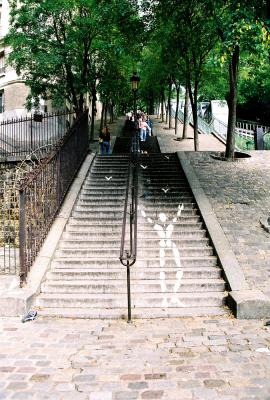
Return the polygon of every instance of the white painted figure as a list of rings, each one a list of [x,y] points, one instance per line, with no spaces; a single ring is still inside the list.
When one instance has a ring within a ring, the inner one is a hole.
[[[160,239],[159,245],[160,247],[159,251],[160,259],[160,283],[162,292],[165,293],[167,289],[166,280],[165,268],[166,264],[166,249],[171,249],[173,253],[174,258],[177,269],[176,274],[176,278],[173,290],[173,295],[171,298],[171,302],[181,306],[182,304],[179,300],[176,294],[180,287],[183,274],[180,257],[179,251],[175,243],[171,239],[174,228],[174,224],[178,219],[181,215],[184,208],[184,204],[180,204],[178,208],[176,216],[169,222],[167,222],[167,217],[165,213],[159,213],[159,223],[154,222],[151,218],[148,217],[143,209],[140,209],[143,217],[146,218],[149,223],[154,225],[153,228],[157,233]],[[162,305],[167,306],[168,304],[167,299],[164,295]]]

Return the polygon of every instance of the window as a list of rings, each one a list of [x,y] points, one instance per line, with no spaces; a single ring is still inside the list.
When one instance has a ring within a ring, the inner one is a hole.
[[[3,113],[4,111],[4,91],[0,91],[0,113]]]
[[[5,73],[5,54],[3,50],[1,53],[0,51],[0,75]]]

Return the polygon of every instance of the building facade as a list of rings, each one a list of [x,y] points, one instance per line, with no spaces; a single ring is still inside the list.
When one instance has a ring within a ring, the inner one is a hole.
[[[20,117],[26,115],[27,111],[25,107],[25,103],[29,90],[24,83],[24,81],[18,76],[13,68],[6,63],[7,58],[11,48],[5,47],[4,41],[4,37],[7,33],[9,28],[9,0],[0,0],[0,121],[3,120]]]

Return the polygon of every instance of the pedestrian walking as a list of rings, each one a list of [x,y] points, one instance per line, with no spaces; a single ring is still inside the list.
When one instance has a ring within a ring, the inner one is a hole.
[[[99,136],[99,140],[101,147],[101,155],[109,155],[110,153],[110,148],[111,138],[109,129],[107,125],[106,124]]]

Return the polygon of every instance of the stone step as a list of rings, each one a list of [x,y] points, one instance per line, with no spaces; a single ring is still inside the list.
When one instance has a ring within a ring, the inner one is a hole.
[[[161,212],[165,214],[169,220],[175,217],[177,213],[178,209],[177,207],[172,209],[173,208],[170,209],[166,207],[160,207],[160,209],[156,208],[148,209],[150,208],[146,207],[141,210],[138,210],[138,216],[143,216],[142,213],[144,211],[147,217],[158,219],[159,216]],[[199,211],[195,208],[189,207],[191,208],[185,208],[181,211],[181,215],[177,218],[180,219],[186,216],[190,216],[197,215]]]
[[[98,237],[102,237],[104,234],[104,238],[111,238],[111,241],[114,237],[116,239],[121,237],[122,229],[117,229],[116,233],[112,230],[100,231],[98,232],[93,229],[93,232],[83,231],[71,231],[69,230],[64,232],[62,236],[63,239],[82,240],[89,240],[93,239],[94,234]],[[196,238],[194,239],[203,238],[206,236],[206,231],[198,229],[199,230],[184,231],[186,230],[178,231],[173,232],[173,239],[178,238],[182,238],[184,239],[191,238],[189,239]],[[150,231],[145,231],[139,230],[137,234],[138,239],[151,239],[156,240],[157,236],[156,232]]]
[[[109,181],[100,182],[93,182],[90,184],[84,184],[83,186],[83,190],[91,191],[94,190],[105,190],[103,191],[112,190],[125,190],[127,185],[126,182],[120,183]]]
[[[101,214],[93,213],[87,212],[89,213],[78,211],[73,211],[69,221],[73,222],[76,221],[76,223],[84,225],[89,224],[87,223],[93,224],[97,224],[97,225],[106,223],[107,224],[120,223],[123,219],[123,213],[111,213],[116,215],[111,215],[105,212]],[[184,216],[176,222],[173,223],[175,231],[179,226],[185,226],[185,224],[190,225],[195,224],[200,222],[200,216],[194,216]],[[141,216],[138,216],[138,224],[141,230],[146,229],[150,226],[153,231],[153,226],[146,219]],[[158,222],[157,220],[153,222]]]
[[[87,205],[99,208],[106,207],[110,207],[115,206],[119,207],[123,205],[124,205],[124,199],[120,198],[114,199],[103,199],[102,204],[102,206],[100,200],[96,199],[87,198],[81,199],[79,195],[77,202],[76,201],[76,205]]]
[[[121,212],[123,213],[124,206],[124,202],[118,204],[113,204],[105,206],[104,204],[99,202],[99,204],[94,205],[94,206],[90,204],[85,204],[80,202],[75,205],[74,210],[75,211],[84,212],[88,212],[88,211],[92,213],[100,214],[112,212]]]
[[[229,310],[222,307],[208,306],[206,307],[184,307],[172,308],[174,307],[166,308],[162,307],[150,308],[137,307],[132,309],[132,320],[141,319],[170,318],[200,317],[215,316],[222,316],[226,317],[230,315]],[[47,309],[37,308],[39,317],[59,318],[82,319],[127,319],[127,307],[109,309],[103,308],[86,308],[82,309],[78,308],[53,308],[45,307]]]
[[[94,189],[82,188],[82,189],[80,193],[83,195],[90,195],[92,196],[93,194],[98,195],[100,195],[102,198],[107,197],[107,194],[112,195],[123,195],[125,192],[126,187],[120,188],[118,189],[110,187],[105,188],[105,187],[103,188],[92,188]]]
[[[145,165],[144,164],[145,170],[141,165],[140,172],[141,176],[143,179],[151,177],[156,178],[170,176],[183,176],[181,172],[178,167],[170,168],[172,167],[166,166],[161,166],[158,168],[153,167]]]
[[[58,280],[62,281],[71,280],[88,280],[92,281],[97,280],[111,280],[126,279],[126,272],[122,265],[117,268],[113,268],[100,270],[87,268],[68,269],[68,268],[53,269],[48,272],[47,277],[48,280]],[[211,268],[184,268],[183,278],[187,279],[217,279],[221,278],[221,269],[213,267]],[[160,277],[160,268],[148,270],[136,266],[132,268],[131,275],[131,279],[140,280],[158,280]],[[176,272],[176,268],[166,268],[165,275],[166,273],[166,279],[175,279]]]
[[[111,181],[115,180],[115,176],[121,180],[122,181],[126,181],[126,180],[128,176],[128,170],[124,172],[120,171],[121,172],[117,171],[112,172],[108,171],[104,172],[105,171],[99,172],[95,171],[91,171],[91,174],[85,179],[84,183],[87,184],[93,182],[101,182],[106,179],[105,177],[106,175],[109,179],[110,176],[113,176],[112,180],[109,181]]]
[[[125,267],[120,263],[119,256],[112,258],[103,257],[102,253],[99,258],[87,257],[82,258],[74,257],[74,251],[73,255],[68,257],[55,257],[52,261],[51,266],[53,269],[58,268],[65,268],[63,269],[72,268],[81,268],[85,269],[92,268],[97,268],[98,270],[109,269],[117,267],[118,268],[119,266],[125,270]],[[208,268],[212,267],[215,268],[217,264],[217,257],[213,255],[212,256],[196,257],[181,257],[181,268]],[[131,268],[136,269],[141,268],[146,270],[160,268],[160,263],[159,258],[155,258],[141,259],[137,259],[136,264]],[[166,257],[166,268],[176,268],[175,260],[171,257]]]
[[[152,183],[148,185],[143,185],[145,191],[146,190],[151,190],[149,191],[156,190],[160,190],[164,189],[165,190],[169,189],[168,193],[172,191],[188,191],[189,189],[187,185],[186,184],[178,183],[171,184],[158,182],[157,184]]]
[[[91,240],[100,242],[100,240],[107,242],[107,240],[120,242],[121,241],[122,229],[115,231],[101,231],[97,232],[94,230],[91,232],[84,232],[78,231],[80,232],[65,231],[62,236],[63,241],[64,240],[81,241],[87,241],[87,240],[91,241]]]
[[[42,307],[60,307],[83,308],[106,308],[123,307],[123,304],[127,304],[127,297],[126,293],[116,293],[112,296],[111,294],[101,293],[92,294],[86,293],[55,293],[41,293],[37,299],[36,305]],[[225,294],[222,292],[196,292],[176,294],[180,302],[182,307],[200,307],[213,306],[211,307],[223,306],[225,302]],[[171,293],[166,293],[162,294],[158,293],[133,293],[131,301],[132,303],[132,308],[143,307],[150,307],[152,309],[164,307],[164,299],[168,299],[167,308],[176,307],[175,300],[175,296]]]
[[[119,160],[101,160],[103,161],[96,160],[92,166],[91,170],[91,172],[93,168],[103,169],[105,168],[124,169],[128,169],[129,165],[129,161],[127,160],[123,161]]]
[[[185,215],[184,214],[182,215],[177,220],[177,221],[173,223],[174,228],[175,227],[177,226],[177,227],[182,223],[187,223],[189,224],[196,223],[200,222],[200,216],[198,215],[191,215],[193,214],[187,215],[189,214]],[[144,217],[140,214],[138,214],[138,221],[143,225],[149,225],[149,223],[146,219],[145,217]],[[169,225],[170,219],[166,225],[166,227]],[[153,222],[157,222],[158,224],[158,218]]]
[[[115,223],[119,223],[123,221],[123,214],[119,213],[119,215],[108,217],[104,212],[102,216],[101,216],[93,214],[90,218],[88,213],[88,215],[87,216],[77,212],[73,212],[71,217],[69,218],[75,219],[81,224],[86,224],[89,222],[99,225],[100,224],[104,224],[102,225],[109,223],[113,224],[115,221]]]
[[[63,279],[60,281],[47,280],[41,287],[42,293],[101,293],[114,295],[120,293],[126,293],[127,289],[127,285],[125,277],[123,276],[122,282],[118,280],[100,280],[99,282],[93,281],[80,280],[72,281]],[[180,286],[177,294],[181,295],[184,293],[191,292],[195,293],[204,291],[211,292],[224,292],[225,288],[225,284],[223,280],[219,279],[188,279],[182,278]],[[147,293],[159,293],[162,297],[164,293],[161,289],[161,281],[164,285],[164,281],[159,280],[137,280],[133,278],[131,281],[131,291],[133,295],[139,293],[143,296]],[[174,292],[174,287],[177,280],[175,279],[170,280],[166,278],[165,282],[166,288],[165,293],[169,294]]]
[[[106,197],[104,197],[104,194],[92,193],[88,192],[90,193],[80,193],[80,195],[78,197],[79,200],[84,201],[91,201],[95,202],[97,201],[102,202],[105,198],[106,200],[104,201],[111,201],[115,200],[115,202],[123,201],[123,203],[125,199],[125,195],[124,191],[122,194],[122,192],[116,195],[110,194],[106,194]]]
[[[118,172],[114,174],[109,174],[109,176],[106,174],[101,175],[97,177],[91,175],[86,178],[84,182],[84,185],[90,185],[93,183],[97,184],[107,183],[117,183],[124,184],[127,180],[127,174],[123,175],[123,177],[120,177]]]
[[[69,248],[64,248],[62,247],[56,251],[55,256],[58,257],[70,257],[75,255],[78,257],[100,257],[101,250],[96,248]],[[180,252],[180,258],[185,257],[200,256],[200,257],[213,255],[213,251],[212,247],[196,247],[182,248]],[[138,247],[137,254],[137,258],[159,258],[159,248],[147,248],[143,249]],[[108,247],[102,249],[102,257],[114,258],[118,258],[120,251],[120,246],[108,248]],[[165,259],[166,261],[166,256],[171,254],[173,249],[166,249]]]
[[[82,188],[84,190],[90,191],[95,190],[103,190],[107,191],[109,189],[116,190],[114,189],[121,190],[126,190],[127,184],[127,182],[125,181],[120,182],[106,181],[104,180],[96,182],[97,181],[93,181],[90,183],[84,184]]]
[[[183,202],[190,202],[194,201],[192,196],[191,193],[183,192],[179,193],[173,192],[168,192],[168,194],[165,194],[162,190],[156,191],[156,193],[145,190],[146,191],[139,191],[139,195],[138,197],[140,202],[141,197],[145,200],[143,201],[148,200],[150,203],[154,200],[158,202],[162,201],[166,203],[166,201],[170,202],[175,201],[179,203],[180,204]]]
[[[124,203],[121,207],[117,207],[116,210],[105,208],[99,211],[90,207],[86,205],[84,206],[80,206],[76,205],[72,212],[72,216],[87,217],[91,218],[92,216],[97,217],[103,217],[104,214],[110,218],[116,217],[123,216],[124,208]],[[160,213],[159,211],[147,210],[146,213],[146,217],[143,217],[142,213],[139,210],[138,214],[138,219],[143,220],[147,217],[153,218],[157,223]],[[198,216],[198,211],[195,209],[185,209],[181,212],[181,216],[177,220],[181,220],[186,217]],[[169,222],[175,217],[177,213],[177,209],[172,211],[168,210],[161,210],[167,217]]]
[[[121,237],[118,237],[118,240],[110,239],[103,240],[103,239],[93,237],[89,239],[63,239],[60,241],[59,248],[63,248],[72,249],[70,248],[79,249],[91,248],[96,249],[112,248],[119,247],[121,241]],[[176,245],[180,253],[184,249],[191,247],[199,247],[208,246],[209,242],[209,238],[194,238],[190,239],[180,238],[174,238],[173,241]],[[156,239],[145,239],[140,242],[140,249],[149,249],[147,250],[155,249],[160,250],[160,243],[162,239],[154,238]],[[164,251],[168,250],[166,247]],[[168,241],[166,238],[166,242]]]
[[[72,217],[81,218],[87,218],[92,220],[95,219],[110,219],[108,220],[123,218],[124,212],[123,206],[121,211],[106,211],[104,210],[100,212],[94,211],[89,211],[81,210],[76,207],[72,212]]]
[[[102,232],[106,233],[110,232],[112,233],[116,232],[118,233],[122,231],[122,220],[118,223],[107,223],[104,226],[103,222],[98,223],[100,224],[94,223],[90,223],[82,224],[81,220],[77,221],[79,220],[70,219],[66,227],[66,231],[73,232],[87,232],[92,233],[92,234],[96,232],[100,233]]]
[[[116,230],[122,229],[122,221],[121,219],[117,221],[115,220],[106,222],[106,225],[104,225],[104,221],[101,219],[94,221],[90,219],[78,218],[70,217],[67,225],[65,230],[72,231],[70,230],[77,231],[87,231],[91,232],[95,231],[102,231],[104,227],[104,231],[113,231],[115,226]],[[174,232],[182,229],[187,231],[187,232],[194,229],[198,229],[202,227],[202,222],[192,221],[179,221],[173,224],[176,228]],[[143,220],[144,223],[138,225],[138,232],[142,231],[143,232],[153,232],[153,226],[147,223]]]

